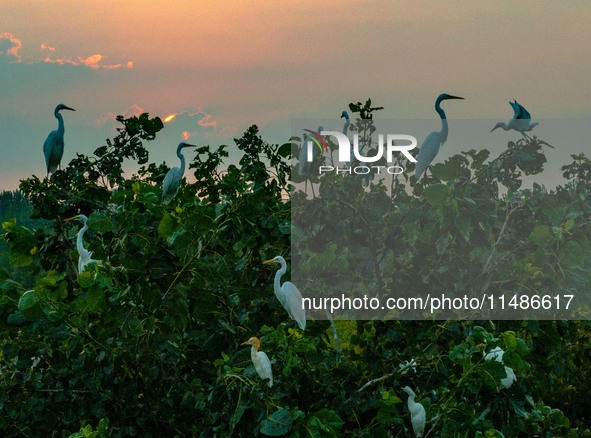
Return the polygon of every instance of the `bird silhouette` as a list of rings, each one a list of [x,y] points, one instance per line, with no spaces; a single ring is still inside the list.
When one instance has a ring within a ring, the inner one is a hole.
[[[63,118],[59,111],[66,110],[74,111],[76,110],[60,103],[54,108],[54,115],[58,120],[58,129],[50,132],[44,143],[43,147],[48,177],[50,173],[54,173],[59,167],[61,170],[61,161],[64,151],[64,136],[65,130]]]
[[[444,92],[443,94],[439,95],[435,103],[435,109],[440,116],[442,123],[442,127],[441,131],[434,131],[427,136],[420,148],[415,169],[415,175],[417,179],[419,179],[436,156],[441,146],[446,142],[448,135],[448,125],[446,115],[441,107],[441,103],[445,100],[452,99],[463,99],[465,98],[450,95]]]

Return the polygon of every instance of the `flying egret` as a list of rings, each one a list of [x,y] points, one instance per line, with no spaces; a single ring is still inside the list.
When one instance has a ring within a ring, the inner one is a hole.
[[[276,273],[274,280],[274,292],[279,301],[291,317],[291,318],[295,320],[300,328],[304,330],[306,326],[306,315],[305,310],[303,307],[302,296],[300,292],[294,284],[288,281],[284,282],[281,286],[280,281],[281,277],[287,270],[287,264],[283,257],[277,256],[274,258],[263,262],[263,264],[280,263],[280,268]]]
[[[408,385],[402,389],[409,395],[407,404],[409,411],[411,415],[411,420],[413,427],[414,432],[416,437],[418,438],[422,437],[424,430],[426,422],[426,413],[425,409],[421,403],[415,401],[416,394],[414,392]]]
[[[442,130],[433,132],[428,135],[420,148],[415,169],[415,175],[418,180],[436,156],[441,146],[446,142],[448,135],[448,125],[446,115],[441,106],[442,101],[450,99],[465,99],[462,97],[458,97],[444,93],[439,95],[435,103],[435,109],[440,116],[442,121]]]
[[[65,131],[63,118],[59,111],[66,110],[74,111],[76,110],[60,103],[55,108],[54,115],[58,120],[58,129],[51,132],[50,133],[44,143],[43,148],[46,163],[47,175],[54,172],[60,167],[61,170],[61,161],[64,150],[64,133]]]
[[[81,214],[64,220],[66,221],[79,220],[83,223],[83,227],[79,231],[77,235],[77,250],[79,255],[78,266],[78,274],[82,273],[87,265],[93,263],[98,265],[102,265],[102,261],[98,260],[93,260],[91,257],[93,253],[84,248],[83,239],[84,234],[88,229],[87,220],[88,220],[87,216]]]
[[[506,377],[500,380],[501,384],[507,389],[512,386],[513,382],[517,380],[513,369],[509,367],[505,366]],[[502,359],[504,354],[504,352],[501,348],[497,346],[484,356],[485,361],[495,360],[498,362],[503,363]]]
[[[536,122],[531,123],[531,116],[529,112],[520,104],[514,99],[514,102],[508,101],[514,111],[514,115],[512,119],[507,123],[502,122],[498,122],[495,126],[490,132],[492,132],[498,128],[502,128],[506,131],[513,129],[521,133],[525,138],[529,138],[525,133],[526,131],[530,131],[539,124]]]
[[[251,359],[256,371],[260,377],[260,378],[264,380],[269,379],[268,383],[267,383],[270,388],[273,384],[273,378],[271,364],[269,359],[265,352],[259,351],[260,347],[260,340],[256,337],[252,337],[248,340],[240,345],[251,345]]]
[[[180,160],[180,166],[171,168],[167,173],[164,179],[163,185],[162,202],[165,204],[169,204],[178,192],[181,180],[184,174],[185,168],[185,160],[184,156],[181,152],[182,149],[188,147],[198,147],[196,146],[182,142],[178,145],[176,154]]]

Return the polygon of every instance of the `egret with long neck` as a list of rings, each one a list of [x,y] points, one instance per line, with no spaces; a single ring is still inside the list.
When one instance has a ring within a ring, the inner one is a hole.
[[[60,112],[62,110],[76,111],[74,109],[62,104],[58,104],[54,110],[54,115],[58,121],[58,129],[50,132],[44,143],[43,148],[46,163],[47,175],[50,173],[55,173],[59,166],[61,170],[61,161],[64,151],[64,136],[65,130],[63,118]]]
[[[83,226],[77,234],[77,251],[79,255],[78,264],[78,274],[82,273],[85,269],[88,264],[94,263],[98,265],[102,265],[102,261],[91,259],[92,252],[88,251],[84,246],[84,235],[88,228],[87,220],[88,220],[87,216],[81,214],[76,216],[66,219],[66,221],[78,220],[82,222]]]
[[[292,283],[288,281],[284,282],[281,286],[280,280],[283,274],[285,274],[287,270],[287,264],[283,257],[277,256],[274,258],[263,262],[263,264],[279,263],[280,268],[276,273],[274,279],[274,291],[277,298],[289,315],[295,320],[300,328],[304,330],[306,326],[306,315],[301,294],[297,287]]]
[[[171,168],[167,173],[164,179],[163,185],[162,202],[165,204],[169,204],[174,198],[178,192],[180,185],[180,183],[183,177],[185,169],[185,158],[181,151],[183,148],[190,147],[195,147],[197,146],[182,142],[177,147],[176,155],[180,158],[180,166]]]
[[[441,131],[435,131],[429,134],[424,141],[419,151],[417,162],[415,169],[415,175],[417,179],[419,179],[436,156],[441,146],[446,142],[448,135],[448,124],[446,115],[444,111],[441,107],[441,103],[445,100],[452,99],[463,99],[465,98],[450,95],[444,92],[443,94],[439,95],[435,103],[435,109],[441,118],[442,126]]]
[[[415,401],[416,394],[414,392],[408,385],[402,389],[409,395],[407,403],[408,408],[411,415],[411,421],[416,438],[421,438],[423,435],[426,422],[426,413],[425,409],[421,403]]]

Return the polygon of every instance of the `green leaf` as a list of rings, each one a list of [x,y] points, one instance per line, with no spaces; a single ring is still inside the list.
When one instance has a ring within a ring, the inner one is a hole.
[[[141,336],[144,332],[144,326],[141,320],[137,319],[138,318],[134,318],[128,321],[128,326],[130,334],[137,337]]]
[[[261,421],[260,426],[260,432],[265,435],[270,436],[280,436],[286,434],[291,428],[293,420],[291,413],[287,410],[283,408],[279,408],[278,410],[274,412],[271,416]]]
[[[29,290],[24,293],[20,298],[18,304],[18,309],[22,314],[26,320],[30,321],[34,321],[38,319],[41,314],[42,309],[39,300],[35,291],[33,290]]]
[[[434,207],[438,207],[442,205],[447,199],[451,193],[451,189],[447,186],[443,184],[435,184],[431,185],[424,189],[423,195],[425,199],[428,203]]]
[[[170,213],[166,212],[162,218],[158,226],[158,236],[164,239],[168,239],[178,228],[178,224],[174,217]]]
[[[455,160],[451,159],[443,163],[438,163],[430,167],[432,175],[439,179],[443,181],[449,181],[454,179],[458,177],[460,170],[460,163]]]

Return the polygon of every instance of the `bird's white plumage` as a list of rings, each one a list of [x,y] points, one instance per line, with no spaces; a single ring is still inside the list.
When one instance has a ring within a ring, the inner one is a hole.
[[[414,392],[410,387],[407,386],[402,389],[409,395],[407,404],[409,411],[411,415],[411,421],[415,435],[418,438],[422,437],[423,435],[426,422],[426,413],[425,409],[421,403],[415,401],[416,394]]]
[[[43,146],[43,150],[46,164],[47,174],[55,172],[61,164],[61,160],[64,152],[64,136],[65,130],[63,118],[60,112],[62,110],[68,110],[75,111],[74,109],[62,104],[58,104],[54,110],[54,115],[58,120],[58,129],[51,132],[46,139]]]
[[[440,116],[442,123],[442,127],[441,131],[434,131],[427,136],[420,148],[415,169],[415,175],[417,179],[419,179],[438,153],[441,146],[446,142],[448,135],[448,125],[446,115],[441,107],[441,103],[443,100],[454,99],[464,99],[461,97],[454,96],[444,93],[439,95],[435,103],[435,109]]]
[[[274,280],[274,291],[277,298],[281,304],[291,317],[291,318],[295,320],[300,328],[304,330],[306,326],[306,314],[303,306],[301,293],[295,285],[288,281],[284,282],[281,286],[280,281],[281,277],[287,270],[287,264],[283,257],[278,256],[262,263],[268,264],[271,263],[280,263],[280,269],[276,272]]]
[[[84,241],[83,237],[88,228],[87,222],[88,218],[82,214],[68,219],[66,220],[79,220],[83,223],[83,227],[79,231],[77,234],[77,251],[79,255],[78,264],[78,274],[82,273],[85,269],[88,264],[94,263],[98,265],[102,265],[102,261],[91,259],[92,252],[88,251],[84,246]]]
[[[180,183],[183,177],[185,169],[185,158],[181,151],[184,147],[196,147],[196,146],[181,142],[177,147],[177,151],[176,153],[180,160],[180,166],[171,168],[167,173],[164,179],[163,183],[162,202],[165,204],[169,204],[179,191]]]
[[[506,377],[501,379],[500,381],[503,386],[506,389],[510,388],[517,379],[513,369],[503,364],[505,369]],[[504,350],[500,347],[497,346],[484,356],[484,359],[487,361],[494,360],[498,362],[503,363],[502,359],[504,354]]]
[[[252,337],[241,345],[251,345],[251,359],[257,373],[261,379],[266,380],[268,379],[267,386],[272,387],[273,383],[273,379],[271,363],[267,355],[263,351],[259,351],[260,347],[260,341],[257,337]]]
[[[520,104],[514,99],[514,102],[508,101],[514,111],[513,118],[507,123],[502,122],[498,122],[495,126],[491,131],[492,133],[496,128],[501,128],[506,131],[510,130],[514,130],[519,132],[526,137],[525,131],[526,132],[530,131],[539,124],[536,122],[531,123],[531,114]]]

